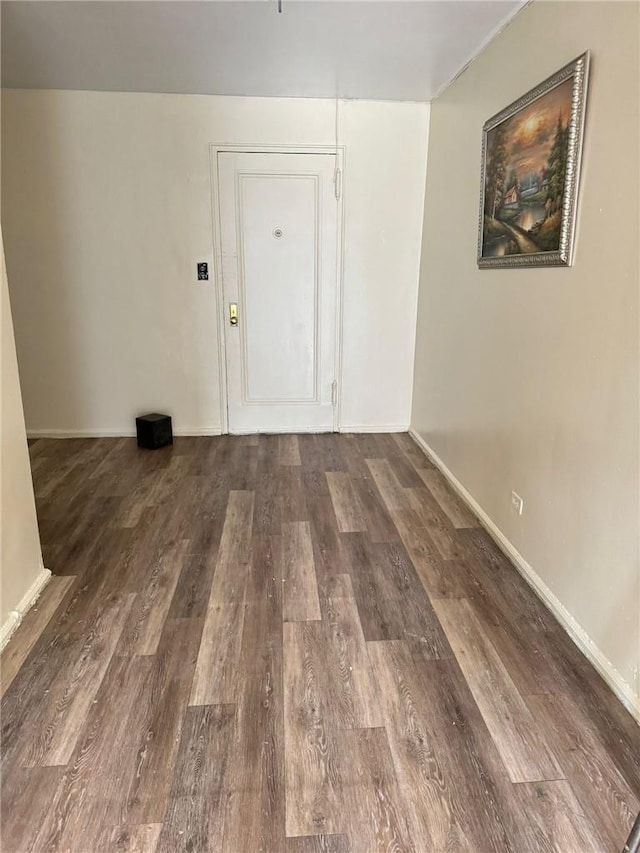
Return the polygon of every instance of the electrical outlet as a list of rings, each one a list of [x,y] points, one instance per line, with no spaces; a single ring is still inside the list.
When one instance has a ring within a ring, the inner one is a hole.
[[[524,502],[522,498],[514,491],[512,491],[511,496],[511,508],[513,513],[520,516],[523,514]]]
[[[208,270],[208,262],[198,262],[196,266],[197,266],[197,277],[198,281],[207,281],[209,277]]]

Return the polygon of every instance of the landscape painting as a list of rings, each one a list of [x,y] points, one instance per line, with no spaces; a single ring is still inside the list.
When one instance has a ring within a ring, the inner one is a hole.
[[[571,260],[586,85],[587,55],[585,54],[485,124],[483,142],[483,178],[478,260],[480,267],[550,265],[567,265]]]

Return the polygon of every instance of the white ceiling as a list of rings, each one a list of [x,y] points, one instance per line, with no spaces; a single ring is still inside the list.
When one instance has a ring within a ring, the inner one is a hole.
[[[20,88],[48,88],[287,97],[335,97],[423,101],[432,99],[524,4],[523,0],[398,0],[394,2],[282,0],[282,14],[278,13],[277,0],[236,0],[232,2],[192,2],[188,0],[139,0],[86,2],[5,0],[2,4],[2,86]]]

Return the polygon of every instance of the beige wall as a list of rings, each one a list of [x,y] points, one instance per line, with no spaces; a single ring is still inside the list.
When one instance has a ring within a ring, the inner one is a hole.
[[[3,249],[0,234],[0,249],[1,287],[0,304],[2,337],[1,358],[0,509],[0,648],[48,577],[43,569],[22,406]]]
[[[638,561],[639,387],[639,99],[638,70],[639,6],[631,2],[532,2],[432,106],[412,422],[416,429],[568,612],[584,645],[608,672],[609,680],[637,704],[640,655],[640,587]],[[593,53],[575,259],[572,269],[477,270],[476,248],[482,122],[588,48]],[[510,490],[515,489],[525,500],[523,517],[510,513]]]
[[[177,431],[199,432],[220,430],[219,361],[214,284],[195,281],[196,261],[213,259],[209,144],[334,145],[336,103],[325,100],[222,97],[92,92],[7,90],[2,97],[2,214],[27,428],[31,431],[122,434],[134,429],[134,416],[145,410],[169,411]],[[346,146],[343,364],[341,390],[341,426],[352,429],[407,428],[410,416],[429,109],[427,104],[340,102],[339,143]]]

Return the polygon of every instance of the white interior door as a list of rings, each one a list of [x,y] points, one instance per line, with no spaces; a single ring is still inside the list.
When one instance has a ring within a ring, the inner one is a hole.
[[[303,154],[218,152],[218,163],[229,432],[258,432],[330,431],[334,428],[333,401],[335,394],[337,205],[334,189],[335,154]]]

